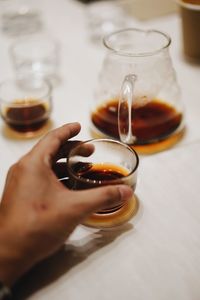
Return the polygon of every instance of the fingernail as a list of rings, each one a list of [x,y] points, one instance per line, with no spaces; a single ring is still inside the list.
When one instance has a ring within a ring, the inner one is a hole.
[[[129,199],[131,198],[133,194],[133,190],[128,186],[124,185],[122,185],[118,187],[121,197],[121,200],[125,200],[124,201]]]

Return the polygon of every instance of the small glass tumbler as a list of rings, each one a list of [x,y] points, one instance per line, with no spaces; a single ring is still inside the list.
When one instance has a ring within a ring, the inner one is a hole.
[[[17,78],[21,80],[26,80],[26,78],[46,79],[53,83],[57,80],[57,74],[59,62],[58,56],[59,50],[59,45],[56,41],[45,34],[38,35],[26,37],[19,39],[12,44],[10,48],[11,59],[15,70]]]
[[[7,35],[12,37],[16,37],[29,34],[32,34],[38,31],[43,27],[41,17],[41,13],[37,10],[39,9],[33,7],[30,2],[31,1],[23,0],[0,0],[0,9],[1,27],[2,31]]]
[[[4,129],[5,134],[10,137],[31,138],[43,134],[46,130],[50,128],[51,123],[49,119],[52,108],[52,102],[51,95],[52,89],[48,82],[44,81],[38,81],[33,83],[25,85],[20,81],[13,79],[2,82],[0,85],[0,109],[1,115],[6,125]]]
[[[110,0],[102,0],[104,1],[99,1],[89,4],[87,8],[88,29],[91,41],[95,43],[101,43],[104,36],[114,31],[131,26],[131,19],[125,11],[122,1]]]
[[[108,139],[95,139],[81,143],[70,151],[68,156],[67,165],[69,176],[69,187],[74,190],[88,189],[101,186],[108,185],[124,184],[130,186],[135,192],[137,177],[137,172],[139,161],[137,153],[128,146],[120,142]],[[117,200],[115,205],[103,207],[101,210],[92,215],[84,221],[84,225],[97,228],[110,228],[121,225],[128,221],[138,210],[138,202],[136,196],[133,196],[129,201],[119,203]]]

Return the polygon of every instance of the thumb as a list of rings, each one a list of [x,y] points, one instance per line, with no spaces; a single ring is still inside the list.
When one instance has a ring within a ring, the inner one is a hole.
[[[94,189],[78,191],[74,192],[74,195],[76,199],[74,199],[76,204],[78,206],[77,213],[78,211],[81,217],[85,217],[103,208],[109,208],[117,206],[121,204],[132,197],[133,193],[133,191],[129,186],[125,185],[113,185],[111,186],[107,186],[95,188]]]

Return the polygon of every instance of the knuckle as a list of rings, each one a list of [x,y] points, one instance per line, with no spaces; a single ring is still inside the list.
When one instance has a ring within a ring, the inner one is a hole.
[[[16,164],[15,168],[19,171],[23,171],[27,169],[29,166],[30,165],[28,157],[24,156],[26,157],[21,158]]]
[[[9,168],[8,173],[8,174],[12,173],[16,168],[17,167],[17,163],[15,163]]]
[[[110,186],[106,188],[104,192],[105,194],[104,193],[105,198],[107,201],[107,203],[112,202],[114,200],[118,200],[120,196],[119,192],[117,188],[113,186]]]
[[[69,195],[68,198],[69,199],[71,200],[68,200],[68,206],[73,213],[74,214],[80,214],[80,212],[84,209],[85,205],[85,202],[80,200],[81,199],[76,197],[76,193],[75,192],[71,192],[74,193],[70,195],[68,192]]]
[[[60,142],[57,136],[55,135],[54,139],[53,137],[51,141],[51,146],[54,147],[58,147],[60,144]]]
[[[52,147],[58,147],[60,144],[60,140],[59,135],[57,131],[58,130],[55,130],[49,133],[48,134],[48,138],[50,143]]]
[[[79,218],[82,216],[87,209],[88,205],[87,201],[84,201],[84,200],[79,193],[80,192],[68,191],[68,199],[71,199],[68,202],[68,207],[70,210],[73,216]]]
[[[54,139],[58,140],[59,138],[59,130],[57,129],[54,130],[48,133],[48,136]]]
[[[8,170],[7,177],[11,176],[14,172],[15,174],[15,172],[17,168],[17,163],[13,164]]]

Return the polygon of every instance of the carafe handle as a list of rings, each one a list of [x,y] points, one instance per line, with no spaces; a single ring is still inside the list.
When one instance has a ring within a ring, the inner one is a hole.
[[[130,144],[134,144],[136,140],[136,138],[132,133],[132,106],[134,98],[134,87],[137,76],[134,74],[130,74],[126,76],[122,84],[119,100],[118,109],[118,130],[120,139],[123,143]]]

